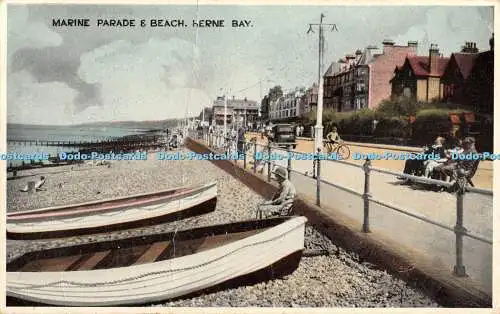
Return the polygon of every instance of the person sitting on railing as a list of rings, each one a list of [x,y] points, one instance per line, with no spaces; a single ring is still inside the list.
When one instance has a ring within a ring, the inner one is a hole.
[[[432,154],[436,157],[439,156],[439,159],[430,159],[424,160],[423,165],[425,167],[424,174],[425,177],[430,177],[434,169],[441,164],[445,163],[447,160],[444,147],[445,139],[442,137],[437,137],[434,143],[425,153],[428,154]]]
[[[266,218],[274,216],[288,216],[293,214],[292,208],[293,204],[296,194],[296,190],[294,186],[290,180],[288,180],[287,171],[284,167],[277,167],[273,172],[280,186],[280,188],[276,194],[273,197],[271,201],[266,201],[258,205],[257,214],[257,218]]]
[[[473,170],[475,160],[471,159],[457,159],[452,155],[462,154],[464,155],[470,153],[477,154],[477,151],[475,147],[475,141],[473,137],[468,137],[463,140],[462,145],[463,149],[459,149],[451,150],[447,152],[448,162],[442,165],[437,166],[434,170],[444,176],[447,176],[451,178],[451,181],[455,181],[457,177],[457,170],[462,169],[467,173]]]

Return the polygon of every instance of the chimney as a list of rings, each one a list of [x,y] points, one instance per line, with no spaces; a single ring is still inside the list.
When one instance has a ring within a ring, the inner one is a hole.
[[[385,54],[387,49],[392,48],[394,46],[394,42],[391,40],[387,39],[382,42],[383,46],[383,53]]]
[[[440,55],[439,52],[438,46],[435,44],[431,44],[429,51],[429,73],[430,75],[434,75],[437,74],[438,70],[438,64]]]
[[[389,39],[385,39],[382,43],[384,47],[387,46],[394,46],[394,42],[393,41]]]
[[[409,47],[413,47],[417,48],[418,46],[418,41],[408,41],[407,46]]]
[[[462,48],[461,52],[464,53],[478,53],[478,49],[475,42],[466,42],[464,46],[462,46]]]
[[[492,36],[489,42],[491,52],[492,51],[494,51],[494,33],[492,33]]]

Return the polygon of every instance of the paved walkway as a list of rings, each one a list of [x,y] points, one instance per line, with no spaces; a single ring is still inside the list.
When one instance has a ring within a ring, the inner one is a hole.
[[[370,209],[370,224],[372,230],[395,239],[404,247],[409,247],[437,263],[441,263],[448,266],[452,270],[455,263],[455,236],[453,232],[441,228],[416,219],[377,204],[371,202]],[[419,214],[453,228],[456,221],[456,195],[444,192],[433,192],[400,185],[399,181],[392,176],[372,171],[370,181],[371,193],[374,199],[395,205],[414,213]],[[466,237],[464,241],[464,262],[468,275],[473,279],[477,280],[480,288],[484,291],[491,294],[492,284],[492,245]],[[492,197],[471,193],[467,193],[464,200],[464,225],[469,231],[491,239],[493,234],[492,229]],[[321,204],[339,211],[357,221],[361,229],[363,218],[363,199],[358,196],[323,183],[321,189]],[[344,162],[323,161],[321,165],[321,176],[323,180],[336,183],[363,194],[364,184],[364,170]],[[292,168],[299,173],[293,172],[291,177],[299,192],[314,201],[316,196],[316,181],[309,176],[303,174],[312,173],[312,160],[292,160]],[[274,163],[287,167],[287,160],[280,160]],[[280,154],[279,150],[272,150],[273,153]],[[263,174],[267,173],[266,166]]]
[[[392,152],[396,154],[399,154],[405,151],[408,152],[414,152],[416,148],[412,147],[390,145],[358,143],[350,142],[345,143],[349,145],[351,152],[351,156],[349,162],[361,165],[364,160],[353,160],[352,157],[355,153],[366,154],[370,153],[383,154],[386,152]],[[490,161],[481,161],[473,180],[474,185],[479,188],[490,189],[491,191],[493,184],[493,163]],[[395,171],[402,171],[404,168],[404,160],[372,160],[372,166]],[[297,139],[297,146],[295,151],[304,152],[312,152],[314,148],[314,142],[306,138]],[[259,143],[263,144],[267,144],[267,140],[261,140],[258,134]],[[247,138],[258,135],[255,133],[247,133]]]

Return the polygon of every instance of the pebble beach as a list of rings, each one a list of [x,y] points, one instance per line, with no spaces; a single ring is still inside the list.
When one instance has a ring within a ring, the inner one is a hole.
[[[113,161],[110,167],[85,164],[23,171],[18,174],[19,178],[7,180],[7,212],[63,205],[157,191],[182,186],[201,184],[216,181],[219,195],[216,210],[208,214],[179,221],[142,228],[124,230],[111,233],[47,240],[23,241],[7,240],[7,262],[29,251],[99,241],[118,239],[203,226],[233,222],[254,218],[256,205],[263,201],[262,197],[208,161],[158,161],[152,152],[146,161]],[[344,250],[311,227],[306,226],[305,249],[325,248],[336,253],[325,256],[303,257],[297,270],[284,278],[212,293],[187,299],[182,299],[151,305],[157,307],[217,307],[221,306],[238,307],[439,307],[436,302],[417,289],[374,265],[359,262],[356,255]],[[36,181],[41,174],[46,177],[45,189],[32,195],[18,191],[30,181]]]

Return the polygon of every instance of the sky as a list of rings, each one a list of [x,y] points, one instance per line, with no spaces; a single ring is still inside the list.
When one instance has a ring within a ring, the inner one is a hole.
[[[418,41],[419,54],[426,56],[430,43],[437,43],[441,53],[447,56],[456,51],[467,41],[476,42],[480,51],[489,49],[489,40],[494,29],[492,7],[457,6],[295,6],[125,5],[30,5],[9,4],[7,10],[8,25],[7,48],[7,123],[50,124],[74,124],[99,121],[158,120],[197,115],[204,106],[210,106],[218,95],[226,94],[231,97],[259,100],[273,85],[281,85],[285,91],[300,87],[310,87],[318,78],[318,32],[306,34],[310,23],[318,23],[322,12],[325,16],[324,22],[336,24],[337,31],[325,30],[325,72],[332,61],[372,44],[380,48],[383,39],[392,39],[396,44],[404,45],[409,41]],[[189,26],[180,28],[122,27],[97,28],[96,23],[98,18],[136,19],[138,25],[140,19],[184,19]],[[61,18],[89,18],[91,27],[52,27],[52,20]],[[225,20],[225,28],[192,28],[192,21],[199,19]],[[231,28],[232,19],[251,20],[251,28]]]

